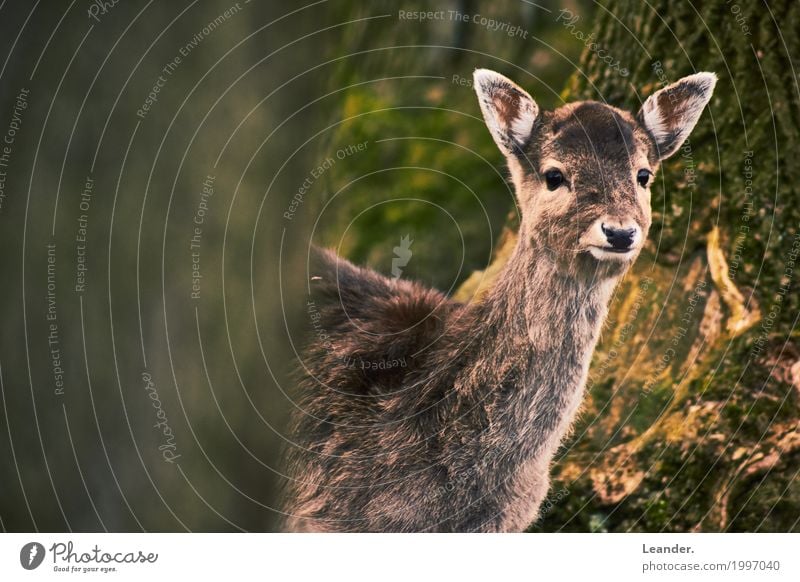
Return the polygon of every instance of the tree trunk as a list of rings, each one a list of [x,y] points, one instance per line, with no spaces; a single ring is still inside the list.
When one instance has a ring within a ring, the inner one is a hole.
[[[603,337],[594,358],[582,417],[554,470],[554,484],[536,531],[800,531],[800,465],[800,345],[796,328],[800,304],[797,288],[799,244],[798,164],[786,162],[788,153],[797,152],[800,115],[797,78],[791,57],[799,55],[800,3],[790,0],[761,3],[642,2],[626,0],[598,8],[595,21],[577,19],[576,29],[600,31],[582,55],[580,71],[570,81],[566,100],[595,99],[633,110],[653,91],[694,71],[714,71],[721,77],[709,108],[683,148],[665,163],[653,188],[653,225],[645,252],[617,290]]]

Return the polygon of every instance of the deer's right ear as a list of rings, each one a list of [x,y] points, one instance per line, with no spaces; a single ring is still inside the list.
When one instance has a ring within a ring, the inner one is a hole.
[[[529,140],[535,120],[539,111],[538,106],[527,92],[503,75],[487,69],[477,69],[474,73],[474,85],[485,121],[495,141],[505,155],[517,155]]]
[[[637,117],[654,138],[657,147],[659,159],[663,160],[676,152],[687,138],[695,126],[712,95],[717,79],[715,73],[701,72],[683,78],[651,95],[643,105]]]

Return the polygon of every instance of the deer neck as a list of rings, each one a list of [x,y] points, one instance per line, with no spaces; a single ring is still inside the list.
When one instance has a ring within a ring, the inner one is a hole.
[[[508,335],[516,344],[524,343],[530,352],[540,355],[563,352],[580,353],[590,356],[606,314],[611,295],[622,273],[621,269],[597,263],[590,257],[581,257],[569,263],[554,258],[549,250],[528,239],[521,232],[518,244],[486,301],[488,319],[502,336]]]
[[[488,417],[497,431],[505,433],[505,442],[528,443],[517,450],[522,454],[546,447],[555,448],[571,422],[580,403],[592,354],[605,318],[612,292],[622,273],[621,269],[596,263],[589,257],[565,265],[554,258],[547,249],[538,247],[522,231],[513,254],[484,303],[476,334],[483,343],[479,375],[483,375],[482,396],[487,398]]]

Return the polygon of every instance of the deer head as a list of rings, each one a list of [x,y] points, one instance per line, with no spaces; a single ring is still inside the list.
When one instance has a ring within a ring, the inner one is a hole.
[[[672,155],[679,149],[694,127],[711,96],[716,80],[714,73],[698,73],[684,78],[650,95],[636,116],[600,102],[584,101],[565,105],[551,112],[543,112],[528,93],[509,79],[493,71],[478,68],[474,74],[474,84],[485,121],[496,143],[507,158],[521,213],[520,237],[522,243],[530,242],[559,263],[575,269],[591,269],[592,273],[620,274],[639,255],[651,223],[650,186],[660,161]]]

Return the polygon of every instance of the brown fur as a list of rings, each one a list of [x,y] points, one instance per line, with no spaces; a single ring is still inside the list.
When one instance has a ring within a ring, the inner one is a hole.
[[[637,255],[650,224],[649,193],[637,183],[637,170],[656,170],[659,143],[639,118],[601,103],[583,102],[540,114],[529,94],[498,74],[479,70],[475,82],[488,127],[508,159],[522,214],[517,246],[491,291],[482,300],[462,305],[414,282],[390,279],[353,265],[329,251],[314,250],[311,270],[309,316],[316,335],[304,354],[298,403],[288,455],[289,482],[286,493],[286,529],[294,531],[520,531],[534,521],[549,484],[549,463],[579,408],[590,360],[615,285]],[[635,247],[623,257],[604,249],[602,224],[631,224],[641,231]],[[546,186],[545,175],[553,164],[561,169],[568,184],[553,191]],[[677,127],[697,119],[668,119]]]

